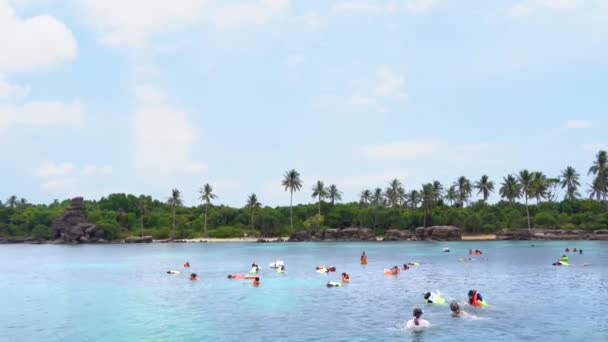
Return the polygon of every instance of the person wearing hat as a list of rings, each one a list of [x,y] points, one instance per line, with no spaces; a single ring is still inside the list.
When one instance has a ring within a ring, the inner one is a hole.
[[[417,329],[430,327],[430,323],[427,321],[421,318],[423,311],[419,308],[414,308],[413,311],[413,318],[406,323],[406,328],[411,329]]]

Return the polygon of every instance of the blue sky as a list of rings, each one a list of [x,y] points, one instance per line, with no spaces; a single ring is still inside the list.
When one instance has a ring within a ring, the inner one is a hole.
[[[213,184],[221,203],[242,207],[248,194],[255,191],[264,205],[288,204],[288,196],[279,185],[284,172],[294,167],[301,173],[305,188],[294,197],[295,202],[310,202],[310,187],[318,179],[338,185],[347,201],[355,200],[362,188],[385,187],[390,179],[399,178],[408,190],[435,179],[448,184],[462,174],[474,180],[487,173],[497,183],[508,173],[529,167],[555,177],[567,164],[576,167],[587,184],[586,172],[598,149],[607,149],[608,2],[601,0],[388,0],[384,1],[194,0],[169,1],[159,0],[0,0],[0,131],[0,199],[15,194],[37,203],[78,195],[95,199],[112,192],[145,193],[164,200],[173,188],[181,189],[188,205],[197,204],[197,189],[207,182]]]

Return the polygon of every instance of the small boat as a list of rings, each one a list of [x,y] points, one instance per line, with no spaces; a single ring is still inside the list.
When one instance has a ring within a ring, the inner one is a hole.
[[[269,264],[269,267],[272,268],[281,268],[279,267],[284,266],[284,261],[280,260],[277,260]]]
[[[450,248],[445,247],[445,248],[442,249],[442,252],[447,252],[445,253],[450,252]]]

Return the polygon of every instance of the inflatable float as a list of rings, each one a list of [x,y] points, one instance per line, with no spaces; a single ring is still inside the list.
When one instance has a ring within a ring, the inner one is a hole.
[[[382,272],[386,275],[397,275],[401,272],[400,271],[399,269],[392,270],[394,269],[384,269],[384,272]]]

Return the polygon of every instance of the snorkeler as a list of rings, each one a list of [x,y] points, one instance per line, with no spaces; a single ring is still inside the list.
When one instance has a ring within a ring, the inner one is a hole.
[[[424,294],[425,302],[427,304],[444,304],[446,303],[445,299],[438,294],[432,292],[428,292]]]
[[[420,308],[414,308],[413,313],[413,318],[406,323],[406,328],[410,329],[414,329],[425,328],[430,326],[429,322],[423,319],[421,319],[423,312]]]
[[[480,293],[476,290],[470,290],[468,293],[469,304],[476,307],[482,307],[487,305],[487,303],[482,297]]]
[[[409,270],[410,267],[406,264],[403,264],[403,270]]]

